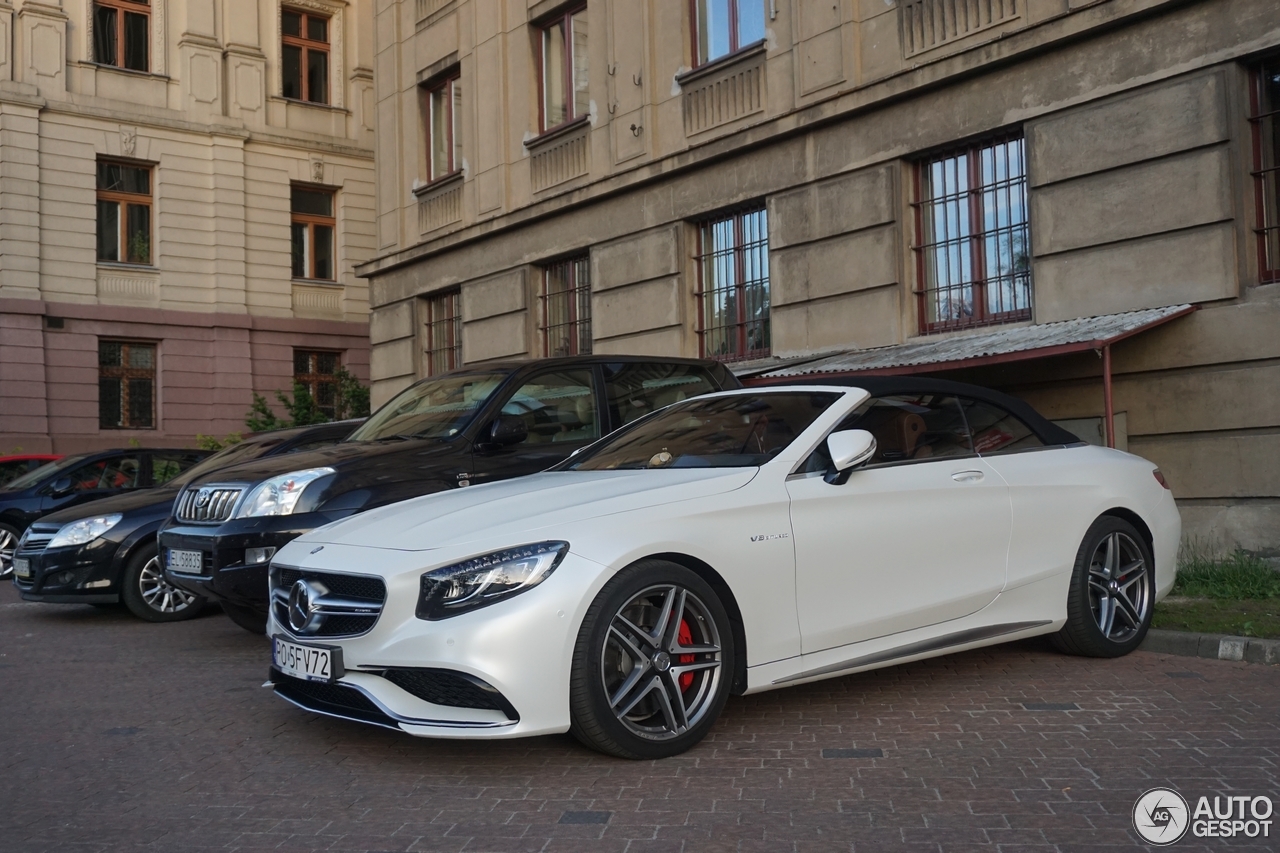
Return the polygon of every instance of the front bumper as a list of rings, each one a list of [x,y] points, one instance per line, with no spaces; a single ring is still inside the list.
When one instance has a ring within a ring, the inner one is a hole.
[[[115,603],[119,601],[120,571],[113,558],[121,543],[99,539],[85,545],[17,552],[14,559],[28,560],[29,576],[23,579],[13,574],[13,581],[22,598],[28,601],[50,603]]]
[[[394,728],[413,735],[446,738],[510,738],[564,732],[570,727],[569,688],[572,653],[585,610],[607,578],[606,568],[571,552],[551,576],[535,588],[493,605],[436,622],[415,617],[421,573],[447,563],[438,552],[391,551],[329,544],[306,559],[306,572],[365,573],[375,558],[388,590],[382,613],[368,634],[346,638],[297,637],[272,614],[267,632],[304,645],[309,643],[341,647],[344,672],[334,683],[309,687],[272,670],[272,681],[280,697],[308,710],[349,720]],[[441,704],[421,698],[389,680],[388,673],[403,671],[445,671],[489,686],[505,703],[507,710]]]
[[[233,519],[218,525],[176,524],[165,528],[159,535],[160,554],[168,581],[190,593],[248,608],[265,615],[268,609],[268,563],[245,565],[245,553],[249,548],[281,548],[299,536],[341,517],[322,513],[305,513],[297,515]],[[203,554],[201,573],[175,572],[168,567],[167,553],[170,549],[193,550]]]

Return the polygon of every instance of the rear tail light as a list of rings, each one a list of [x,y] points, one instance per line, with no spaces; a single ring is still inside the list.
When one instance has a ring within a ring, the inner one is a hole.
[[[1171,488],[1170,487],[1166,479],[1160,470],[1158,468],[1153,470],[1153,476],[1161,486],[1167,490]]]

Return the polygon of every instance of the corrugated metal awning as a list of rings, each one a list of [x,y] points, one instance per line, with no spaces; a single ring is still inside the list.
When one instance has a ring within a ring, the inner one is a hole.
[[[1195,306],[1184,304],[1173,306],[1024,326],[1000,327],[970,333],[923,337],[901,344],[819,356],[752,372],[748,382],[794,381],[798,378],[863,373],[887,375],[931,372],[1040,358],[1092,350],[1101,350],[1121,340],[1195,311]]]

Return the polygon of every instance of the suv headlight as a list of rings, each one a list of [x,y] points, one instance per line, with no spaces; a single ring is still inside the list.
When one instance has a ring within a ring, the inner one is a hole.
[[[422,576],[420,597],[416,610],[416,617],[427,620],[439,620],[480,608],[533,588],[547,578],[562,561],[569,549],[569,543],[561,541],[548,541],[523,546],[477,557],[426,573]]]
[[[320,467],[292,472],[269,479],[254,488],[243,503],[236,518],[263,516],[289,515],[293,513],[302,494],[308,485],[318,479],[335,473],[334,469],[327,467]]]
[[[99,538],[110,530],[122,520],[122,514],[110,514],[101,516],[79,520],[62,526],[46,546],[47,549],[85,544]]]

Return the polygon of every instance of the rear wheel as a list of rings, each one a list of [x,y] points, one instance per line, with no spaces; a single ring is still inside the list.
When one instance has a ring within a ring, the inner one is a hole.
[[[11,575],[13,568],[13,557],[21,534],[16,528],[6,523],[0,523],[0,578],[5,578]]]
[[[725,608],[709,585],[688,568],[664,561],[647,559],[621,572],[605,586],[587,613],[576,644],[571,671],[571,733],[586,746],[611,755],[633,759],[655,759],[680,754],[698,743],[712,726],[727,700],[734,668],[733,635]]]
[[[221,605],[227,616],[240,627],[252,633],[265,635],[267,624],[267,616],[250,608],[223,601]]]
[[[1097,519],[1086,534],[1078,551],[1069,592],[1066,624],[1053,638],[1055,645],[1063,652],[1090,657],[1118,657],[1136,649],[1141,643],[1151,623],[1155,594],[1153,557],[1145,539],[1131,523],[1111,515]]]
[[[207,599],[174,586],[165,578],[158,557],[157,545],[153,542],[140,548],[129,560],[125,568],[121,598],[126,607],[136,616],[149,622],[174,622],[194,618],[202,609]]]

